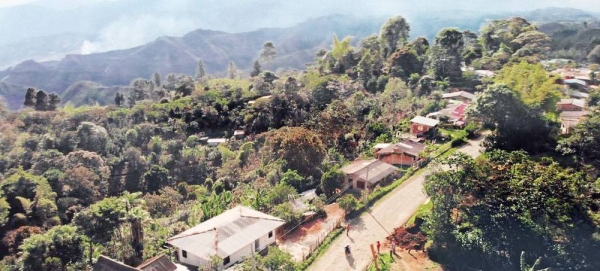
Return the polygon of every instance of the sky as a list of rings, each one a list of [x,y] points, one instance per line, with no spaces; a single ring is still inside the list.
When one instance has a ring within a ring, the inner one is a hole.
[[[305,1],[281,1],[284,2],[294,2],[304,6],[313,5],[316,9],[323,8],[329,8],[333,7],[355,12],[368,10],[372,12],[381,13],[401,7],[409,9],[441,9],[448,8],[472,10],[480,10],[491,11],[496,10],[509,11],[553,6],[560,7],[574,7],[590,11],[600,12],[600,2],[597,0],[455,0],[451,1],[445,0],[373,0],[369,1],[357,0],[340,0],[318,1],[309,0]],[[0,8],[5,7],[20,5],[32,2],[36,2],[41,3],[45,2],[54,3],[63,3],[55,5],[71,4],[84,5],[100,1],[127,1],[125,0],[0,0]],[[256,0],[248,1],[244,2],[272,2],[274,1]],[[231,0],[217,1],[223,3],[231,2]],[[195,3],[208,2],[204,0],[200,0]],[[165,4],[172,1],[165,0]]]
[[[476,14],[531,10],[546,7],[572,7],[587,11],[600,12],[600,0],[369,0],[303,0],[299,1],[279,0],[0,0],[0,21],[10,21],[5,26],[0,25],[0,43],[14,42],[38,35],[57,35],[56,30],[83,33],[90,38],[82,42],[80,52],[85,54],[110,50],[128,48],[146,43],[164,35],[173,36],[182,36],[188,32],[199,28],[232,32],[243,32],[268,27],[288,27],[312,18],[329,15],[333,13],[377,17],[389,17],[395,15],[403,15],[408,19],[421,13],[453,15],[452,10],[471,11]],[[2,17],[2,10],[18,5],[35,5],[59,11],[51,16],[47,13],[32,13],[26,9],[18,9],[23,15],[8,12]],[[87,11],[85,16],[80,15],[82,9]]]

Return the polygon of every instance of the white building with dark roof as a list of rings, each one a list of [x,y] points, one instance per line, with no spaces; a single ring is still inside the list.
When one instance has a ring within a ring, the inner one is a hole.
[[[244,206],[238,206],[168,239],[167,243],[177,248],[179,262],[187,265],[198,266],[205,266],[209,265],[212,257],[216,255],[223,259],[222,267],[227,268],[249,256],[254,251],[262,251],[275,242],[276,234],[277,229],[286,223],[285,221],[279,218],[265,214]]]

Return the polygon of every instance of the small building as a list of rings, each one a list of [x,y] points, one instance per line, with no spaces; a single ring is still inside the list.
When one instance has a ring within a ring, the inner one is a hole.
[[[411,120],[411,125],[410,134],[413,136],[417,136],[422,135],[436,127],[439,123],[440,121],[438,120],[420,116],[417,116]]]
[[[243,130],[235,130],[234,133],[234,137],[237,139],[243,139],[245,136],[245,131]]]
[[[556,105],[556,109],[560,111],[580,111],[584,110],[585,106],[585,100],[579,99],[561,99]]]
[[[352,182],[352,189],[373,189],[379,182],[393,178],[395,176],[398,169],[394,166],[376,159],[366,160],[359,159],[341,169],[345,176],[344,184],[347,185]]]
[[[223,143],[227,143],[228,141],[228,139],[224,138],[210,138],[212,139],[208,139],[207,142],[209,146],[217,146]]]
[[[212,257],[216,255],[223,259],[221,267],[227,268],[249,256],[256,251],[260,252],[264,250],[275,242],[276,232],[278,228],[285,224],[285,221],[279,218],[265,214],[244,206],[238,206],[168,239],[167,243],[177,248],[178,261],[184,264],[201,267],[209,265]]]
[[[377,159],[386,163],[397,166],[397,165],[404,166],[410,166],[421,159],[421,155],[424,150],[426,146],[422,143],[414,142],[407,140],[402,141],[402,142],[388,146],[387,148],[382,149],[375,154]]]
[[[458,92],[447,93],[443,94],[442,98],[447,99],[457,100],[460,101],[464,103],[468,103],[472,102],[475,99],[476,95],[465,91],[456,91]]]
[[[583,80],[575,78],[571,79],[565,79],[563,83],[571,89],[581,89],[585,90],[588,86],[587,82],[584,80]]]
[[[561,129],[561,133],[564,134],[568,134],[570,133],[572,128],[580,123],[589,113],[588,111],[583,110],[581,111],[564,111],[560,113]]]

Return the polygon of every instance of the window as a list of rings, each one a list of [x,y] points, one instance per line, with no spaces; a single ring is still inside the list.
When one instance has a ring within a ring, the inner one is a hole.
[[[272,238],[273,236],[273,231],[270,231],[268,234],[268,238]]]
[[[183,250],[182,251],[182,256],[183,258],[187,258],[187,251]]]
[[[223,265],[226,265],[230,263],[230,257],[228,256],[224,258],[223,261]]]
[[[419,124],[418,129],[419,131],[423,131],[424,130],[424,126],[420,125]]]

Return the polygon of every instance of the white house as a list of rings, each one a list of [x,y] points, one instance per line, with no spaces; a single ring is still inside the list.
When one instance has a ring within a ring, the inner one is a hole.
[[[217,255],[223,259],[222,267],[227,268],[251,255],[251,251],[261,251],[275,242],[276,230],[286,222],[284,220],[259,212],[247,207],[241,206],[237,206],[190,229],[168,239],[167,243],[177,248],[179,262],[189,265],[196,266],[204,266],[209,264],[212,256]]]

